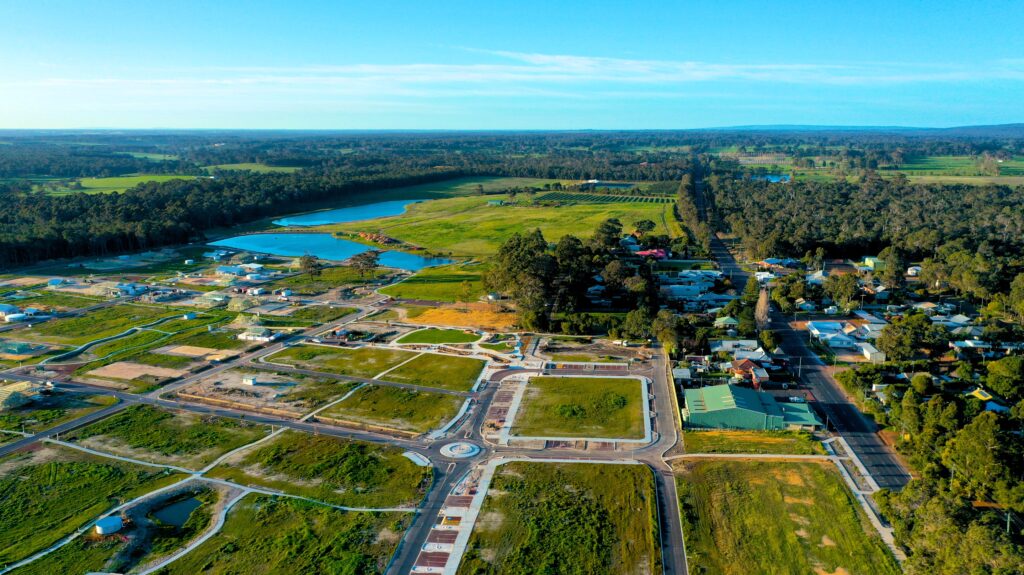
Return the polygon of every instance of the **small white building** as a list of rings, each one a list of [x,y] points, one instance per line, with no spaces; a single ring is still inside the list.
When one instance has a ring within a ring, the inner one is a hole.
[[[280,334],[273,332],[267,328],[259,327],[251,328],[242,333],[238,334],[238,339],[244,341],[250,341],[264,343],[270,342],[276,340]]]
[[[869,361],[873,363],[882,363],[886,361],[886,355],[871,344],[866,342],[859,342],[857,345],[864,357]]]
[[[119,532],[123,527],[123,520],[118,516],[109,516],[98,520],[95,524],[95,530],[98,535],[107,535]]]

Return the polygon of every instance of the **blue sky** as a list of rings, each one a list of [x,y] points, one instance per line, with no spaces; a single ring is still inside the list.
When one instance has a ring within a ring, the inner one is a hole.
[[[392,1],[279,2],[97,1],[6,0],[0,14],[0,128],[99,128],[492,129],[662,129],[771,124],[950,126],[1024,121],[1024,36],[1018,31],[1024,16],[1023,2],[871,1],[856,2],[567,2],[520,0],[514,2]]]

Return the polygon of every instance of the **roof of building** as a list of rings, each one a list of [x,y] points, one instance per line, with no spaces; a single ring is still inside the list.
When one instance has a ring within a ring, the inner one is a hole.
[[[742,409],[774,415],[781,415],[782,411],[771,395],[751,389],[727,384],[685,390],[686,407],[691,414],[711,412],[728,409]]]

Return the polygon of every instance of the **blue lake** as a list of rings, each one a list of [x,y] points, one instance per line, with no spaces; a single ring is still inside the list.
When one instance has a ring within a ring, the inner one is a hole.
[[[327,233],[267,233],[236,236],[214,242],[210,245],[233,248],[241,250],[284,256],[299,256],[310,254],[322,259],[340,261],[369,250],[368,246],[347,240],[337,238]],[[381,254],[379,261],[382,266],[392,267],[414,271],[427,267],[446,264],[453,261],[445,258],[430,258],[402,252],[386,251]]]
[[[772,183],[778,183],[787,182],[791,179],[789,175],[785,174],[769,174],[767,175],[757,175],[751,176],[751,179],[757,180],[761,180],[766,181]]]
[[[417,202],[421,200],[395,200],[322,211],[287,217],[272,221],[275,224],[281,226],[313,226],[340,223],[399,215],[403,213],[407,205]]]

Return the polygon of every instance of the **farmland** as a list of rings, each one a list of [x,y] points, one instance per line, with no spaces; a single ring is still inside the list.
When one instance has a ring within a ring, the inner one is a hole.
[[[392,382],[459,391],[469,391],[475,383],[485,365],[485,361],[473,358],[425,353],[385,374],[382,379]]]
[[[212,575],[290,573],[380,573],[395,550],[400,535],[408,525],[410,515],[398,513],[351,513],[290,499],[253,495],[246,497],[232,508],[222,531],[190,553],[161,571],[161,575],[193,575],[200,572]]]
[[[411,277],[391,286],[380,289],[381,293],[397,298],[419,300],[450,302],[479,300],[485,293],[482,278],[487,266],[480,264],[453,264],[422,269]]]
[[[505,206],[489,206],[485,197],[466,197],[445,199],[411,205],[404,215],[329,226],[329,229],[353,231],[381,232],[409,243],[439,252],[448,252],[458,256],[479,256],[492,254],[502,242],[514,233],[539,228],[548,241],[555,242],[564,235],[579,233],[579,229],[595,229],[600,222],[610,218],[618,218],[624,221],[650,219],[661,224],[656,233],[669,233],[662,223],[666,214],[671,215],[672,204],[628,202],[568,205],[557,207],[537,207],[521,205]]]
[[[70,186],[58,187],[47,191],[52,194],[59,195],[73,193],[87,193],[92,194],[121,192],[147,182],[164,182],[183,179],[192,179],[194,176],[155,174],[137,174],[128,176],[106,177],[89,177],[78,179]]]
[[[467,332],[463,330],[451,329],[443,329],[429,328],[409,333],[398,340],[397,343],[412,344],[453,344],[474,342],[480,339],[480,334]]]
[[[211,471],[209,475],[231,480],[243,484],[254,484],[339,505],[357,507],[391,507],[417,504],[432,474],[430,467],[419,467],[402,455],[403,449],[319,435],[313,436],[293,431],[286,431],[274,439],[232,457]]]
[[[49,446],[32,452],[14,454],[0,459],[0,490],[5,496],[0,503],[0,530],[4,535],[4,545],[0,550],[0,564],[6,564],[23,558],[63,537],[112,506],[111,501],[129,498],[156,488],[175,477],[163,471],[94,457],[73,450]]]
[[[848,573],[852,575],[893,574],[900,573],[895,562],[831,464],[724,461],[702,461],[681,466],[677,480],[683,513],[685,537],[691,568],[714,574],[735,575],[750,573],[750,565],[772,565],[774,573],[800,575],[810,573]]]
[[[145,461],[183,466],[198,470],[224,453],[265,436],[267,430],[264,426],[215,417],[207,417],[181,412],[173,412],[146,405],[136,405],[73,433],[73,439],[88,447]]]
[[[793,454],[798,455],[825,454],[824,447],[807,432],[793,432],[787,431],[769,432],[729,431],[710,430],[706,431],[684,431],[684,442],[688,453],[732,453],[763,454]]]
[[[464,400],[460,397],[426,391],[413,390],[369,384],[361,388],[343,401],[322,412],[325,417],[354,422],[374,426],[380,426],[413,433],[425,433],[439,427],[455,416]]]
[[[523,402],[514,422],[513,433],[519,436],[542,437],[564,437],[641,438],[645,435],[642,408],[643,396],[638,379],[628,378],[534,377],[529,380]]]
[[[674,201],[671,197],[634,195],[628,194],[608,194],[573,192],[549,192],[537,197],[536,202],[556,202],[564,204],[597,204],[630,202],[635,203],[670,203]]]
[[[298,346],[287,348],[268,357],[268,361],[309,369],[326,369],[333,373],[365,378],[370,378],[415,356],[415,352],[369,347],[350,349],[333,348],[320,346]]]
[[[661,572],[656,496],[651,472],[646,466],[523,462],[510,462],[498,468],[458,571],[459,575],[531,575],[535,573],[582,573],[648,574]]]

